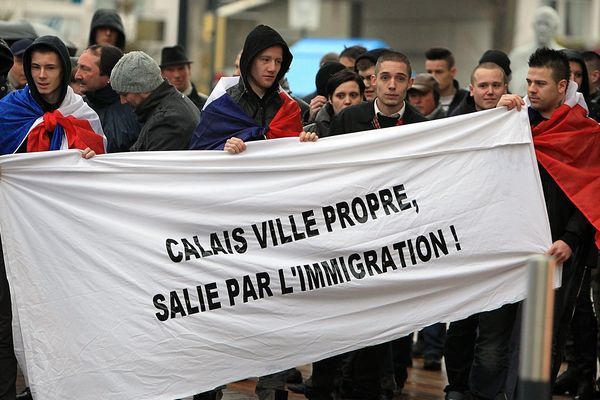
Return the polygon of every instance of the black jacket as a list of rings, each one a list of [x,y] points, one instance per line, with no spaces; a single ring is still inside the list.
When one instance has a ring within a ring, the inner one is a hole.
[[[206,102],[208,97],[204,95],[199,94],[193,82],[191,82],[191,86],[192,86],[190,95],[188,96],[187,96],[194,104],[198,109],[200,111],[202,110]]]
[[[135,109],[139,122],[143,124],[138,139],[131,148],[131,151],[153,151],[176,150],[187,150],[193,132],[199,120],[199,112],[195,105],[166,81],[157,88]]]
[[[373,122],[375,115],[373,102],[364,102],[357,105],[348,107],[341,111],[333,120],[330,127],[329,136],[375,129]],[[411,106],[405,102],[405,110],[403,116],[403,124],[409,124],[419,122],[427,121],[427,119],[421,115]]]
[[[469,93],[466,89],[461,89],[457,80],[453,80],[453,85],[456,90],[455,95],[453,99],[448,108],[448,113],[446,114],[451,115],[453,110],[460,104],[465,97],[469,97]]]
[[[96,44],[96,30],[101,27],[108,27],[118,32],[118,38],[115,46],[118,47],[122,50],[124,50],[126,37],[124,31],[123,23],[120,17],[116,11],[108,9],[98,9],[94,14],[92,18],[88,42],[88,46]]]
[[[468,95],[464,97],[462,101],[447,115],[452,116],[463,115],[468,113],[477,112],[476,107],[474,102],[474,98],[468,94]]]
[[[71,64],[68,50],[62,40],[55,36],[40,36],[27,48],[23,54],[23,66],[25,75],[27,79],[29,89],[34,99],[42,108],[46,112],[51,112],[58,108],[65,98],[71,74]],[[62,81],[60,87],[60,94],[57,102],[52,104],[48,103],[39,93],[36,86],[31,73],[32,55],[32,51],[40,47],[50,49],[59,56],[62,70]]]
[[[136,141],[139,135],[141,126],[138,122],[136,114],[130,106],[126,104],[121,104],[119,95],[108,85],[103,88],[96,91],[87,93],[84,99],[94,111],[98,114],[105,134],[107,139],[107,153],[123,152],[127,152]]]
[[[325,137],[329,136],[329,133],[332,119],[334,118],[334,112],[331,103],[326,103],[318,112],[313,123],[308,124],[304,126],[304,131],[317,133],[318,137]]]

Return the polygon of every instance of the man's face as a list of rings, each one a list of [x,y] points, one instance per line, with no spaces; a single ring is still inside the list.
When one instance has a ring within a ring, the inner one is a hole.
[[[372,101],[376,98],[375,89],[375,85],[371,85],[371,78],[375,72],[375,65],[373,65],[368,68],[360,71],[358,73],[362,80],[365,85],[365,89],[364,96],[367,101]]]
[[[474,98],[474,102],[477,110],[485,110],[495,108],[502,95],[507,93],[507,86],[504,82],[504,76],[502,71],[498,69],[494,69],[478,68],[473,75],[473,82],[469,85],[470,95]]]
[[[252,61],[250,72],[249,81],[254,90],[260,95],[264,94],[270,87],[277,83],[276,79],[281,67],[283,60],[283,49],[279,46],[274,46],[264,50],[255,57]]]
[[[110,27],[99,27],[96,29],[95,38],[96,44],[107,44],[115,46],[117,42],[118,38],[118,32]]]
[[[334,111],[334,115],[336,115],[342,110],[352,105],[359,104],[362,100],[360,93],[360,89],[358,83],[354,81],[348,81],[341,84],[337,87],[332,95],[329,100],[332,105]]]
[[[339,62],[349,69],[353,69],[355,64],[355,59],[345,56],[343,56],[339,58]]]
[[[567,81],[563,79],[557,83],[552,76],[552,70],[547,67],[530,67],[527,74],[527,94],[532,106],[545,117],[548,118],[556,108],[558,108],[563,102],[567,87]]]
[[[137,109],[142,103],[149,95],[151,93],[131,93],[125,92],[127,93],[118,93],[120,97],[120,100],[121,104],[129,104],[132,108]]]
[[[406,96],[407,91],[411,86],[413,81],[410,76],[407,65],[403,62],[395,61],[385,61],[380,64],[378,74],[372,77],[372,83],[375,87],[377,100],[386,106],[391,109],[400,109]]]
[[[46,52],[32,51],[31,69],[32,77],[38,91],[43,98],[50,104],[55,104],[58,100],[60,93],[60,88],[62,81],[62,64],[58,55],[52,51]]]
[[[456,75],[456,67],[449,68],[447,60],[425,60],[425,66],[426,72],[434,76],[434,78],[438,81],[440,88],[440,92],[443,93],[450,89],[453,85],[454,76]]]
[[[100,57],[88,50],[86,50],[79,56],[77,70],[75,74],[75,80],[79,83],[81,92],[84,93],[96,91],[108,85],[109,77],[100,75],[100,69],[99,67]]]
[[[190,65],[186,63],[187,64],[180,64],[168,66],[162,68],[162,76],[168,80],[175,88],[181,92],[183,92],[189,88],[190,84],[190,80],[191,70]]]
[[[10,81],[14,87],[19,89],[24,87],[27,83],[27,79],[25,75],[23,67],[22,56],[14,56],[14,62],[13,66],[8,73],[8,77]]]
[[[424,116],[426,116],[430,114],[434,111],[436,107],[434,93],[432,90],[425,92],[420,91],[413,89],[408,92],[408,99],[409,103],[413,106]]]
[[[570,69],[570,80],[571,80],[575,81],[580,89],[580,91],[583,83],[583,70],[582,65],[575,61],[569,61]]]

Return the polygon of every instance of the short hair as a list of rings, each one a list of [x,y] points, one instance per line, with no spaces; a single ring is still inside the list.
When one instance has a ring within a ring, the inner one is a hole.
[[[371,59],[366,57],[362,57],[356,61],[355,68],[356,71],[362,71],[367,69],[376,64]]]
[[[340,52],[339,57],[346,57],[355,60],[362,54],[366,52],[368,50],[364,47],[359,45],[353,45],[355,46],[346,47]]]
[[[329,62],[337,62],[339,61],[339,57],[337,53],[333,52],[329,52],[322,56],[322,57],[319,64],[321,66]]]
[[[122,58],[124,54],[121,49],[115,46],[106,44],[95,44],[90,46],[86,49],[93,53],[95,55],[99,57],[98,65],[100,70],[100,76],[110,76],[112,70],[118,61]]]
[[[529,67],[538,68],[550,68],[552,76],[556,83],[565,80],[569,83],[570,75],[570,65],[567,57],[563,52],[545,47],[543,48],[538,48],[530,57],[528,63]]]
[[[401,62],[406,64],[409,78],[412,76],[412,69],[409,58],[404,54],[400,52],[394,51],[387,51],[380,55],[375,66],[375,75],[377,75],[379,70],[382,63],[388,61]]]
[[[427,60],[442,60],[446,61],[449,69],[455,66],[455,60],[453,55],[451,51],[445,48],[431,48],[425,52],[425,56]]]
[[[594,51],[585,51],[581,53],[585,63],[590,66],[589,70],[593,71],[596,70],[600,70],[600,55]]]
[[[495,63],[491,62],[485,62],[476,66],[473,70],[470,78],[471,84],[475,84],[474,77],[476,71],[480,69],[486,69],[491,70],[496,69],[501,71],[502,75],[503,83],[506,84],[508,83],[508,79],[505,71],[502,67]]]
[[[365,90],[365,86],[363,81],[359,75],[355,72],[348,69],[344,69],[337,72],[330,77],[327,82],[326,88],[327,98],[330,98],[334,93],[337,87],[346,82],[350,82],[352,81],[358,83],[359,91],[362,98]]]

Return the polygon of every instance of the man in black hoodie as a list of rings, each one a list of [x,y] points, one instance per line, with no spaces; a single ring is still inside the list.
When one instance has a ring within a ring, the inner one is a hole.
[[[220,96],[227,99],[227,108],[220,103],[215,108],[211,102],[207,104],[202,114],[201,120],[194,133],[190,149],[223,149],[233,154],[240,153],[246,149],[245,142],[283,137],[300,136],[301,141],[316,140],[316,134],[302,135],[301,111],[299,106],[284,90],[280,90],[279,83],[289,68],[293,58],[285,40],[273,29],[264,25],[259,25],[248,34],[243,49],[240,61],[241,76],[238,82],[226,89],[226,96]],[[226,116],[232,121],[236,113],[240,120],[245,119],[243,114],[249,116],[255,123],[254,127],[240,126],[234,120],[226,133],[221,129],[216,133],[213,123]]]
[[[111,45],[91,45],[79,56],[77,71],[74,78],[79,82],[81,91],[85,95],[84,99],[98,115],[107,138],[107,152],[111,153],[118,152],[127,152],[137,139],[140,131],[140,127],[135,113],[131,107],[120,102],[119,96],[112,88],[109,83],[112,69],[124,54],[120,49]]]
[[[90,28],[90,33],[88,42],[88,46],[95,44],[109,44],[117,47],[124,51],[126,38],[123,25],[121,18],[115,10],[105,9],[98,9],[93,15]]]

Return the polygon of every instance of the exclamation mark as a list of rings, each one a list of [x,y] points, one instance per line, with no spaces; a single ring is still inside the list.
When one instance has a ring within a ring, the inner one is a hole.
[[[453,236],[456,243],[456,247],[457,251],[460,251],[461,249],[460,243],[458,241],[458,237],[456,233],[456,231],[454,225],[451,225],[450,228]]]

